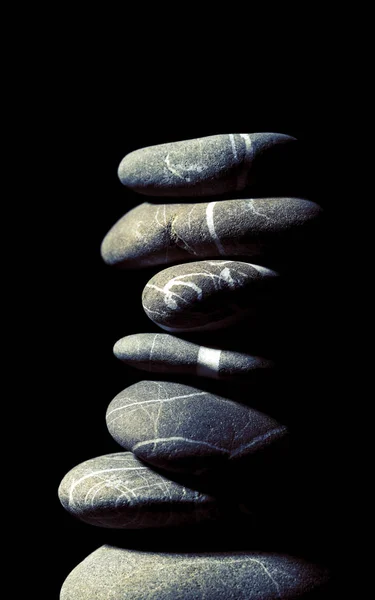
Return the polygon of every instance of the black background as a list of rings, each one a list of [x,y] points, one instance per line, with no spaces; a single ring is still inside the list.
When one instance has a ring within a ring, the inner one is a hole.
[[[227,72],[206,76],[204,86],[193,79],[189,85],[171,83],[165,79],[134,81],[129,74],[115,84],[103,65],[88,70],[77,67],[63,77],[53,96],[59,100],[54,105],[46,137],[45,162],[51,175],[47,191],[51,202],[45,209],[47,219],[41,256],[44,288],[40,306],[47,333],[39,363],[47,379],[41,383],[46,392],[40,410],[50,417],[41,438],[53,458],[45,467],[48,474],[45,499],[49,507],[48,520],[43,516],[52,548],[53,593],[57,593],[64,579],[77,564],[103,543],[138,544],[132,533],[121,532],[121,536],[80,523],[64,512],[57,498],[57,488],[64,474],[77,464],[94,456],[120,450],[105,428],[105,411],[110,401],[120,390],[143,377],[118,363],[112,354],[112,345],[124,334],[155,330],[141,310],[140,293],[149,276],[143,273],[134,275],[115,271],[104,265],[100,256],[100,244],[106,232],[129,208],[141,201],[123,187],[117,179],[117,167],[123,156],[134,149],[160,143],[228,132],[279,131],[300,138],[309,149],[310,165],[305,195],[326,207],[327,228],[335,228],[338,190],[335,172],[335,143],[324,132],[333,130],[334,112],[322,85],[317,89],[309,80],[302,86],[294,79],[277,80],[266,89],[247,78],[254,91],[243,91],[236,81],[232,93],[225,92],[225,83],[231,79]],[[320,324],[309,346],[309,356],[316,358],[306,380],[306,372],[294,378],[294,402],[303,418],[305,401],[309,408],[306,429],[310,433],[310,461],[318,466],[308,479],[311,486],[310,504],[300,509],[305,521],[320,525],[309,545],[310,554],[329,563],[336,562],[339,553],[337,499],[339,482],[334,481],[337,432],[328,435],[334,426],[337,403],[335,347],[335,301],[339,293],[332,267],[336,259],[336,231],[322,252],[326,259],[321,280],[317,280],[305,319],[310,322],[311,310],[315,315],[306,331],[305,342],[315,323]],[[285,352],[292,354],[301,351],[289,340]],[[286,541],[286,550],[300,550],[300,544]],[[294,537],[297,524],[291,525],[290,538]],[[257,542],[249,541],[248,548],[262,546]],[[304,326],[302,315],[297,311],[302,331]],[[273,497],[276,504],[280,496],[279,488]],[[316,399],[316,410],[310,410]],[[317,461],[311,459],[316,451]]]

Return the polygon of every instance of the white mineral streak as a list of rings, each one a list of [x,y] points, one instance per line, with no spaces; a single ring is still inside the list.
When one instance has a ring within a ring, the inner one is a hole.
[[[184,171],[190,173],[188,172],[193,172],[200,173],[206,170],[209,167],[201,163],[193,163],[188,165],[176,163],[172,165],[169,153],[168,153],[164,160],[164,162],[169,172],[170,172],[177,177],[189,183],[192,179],[190,177],[183,174]]]
[[[177,276],[168,281],[162,288],[154,284],[146,283],[146,287],[153,289],[162,293],[164,297],[164,302],[169,309],[174,310],[179,308],[175,298],[182,300],[186,305],[189,302],[182,296],[171,290],[174,286],[179,286],[191,288],[197,295],[197,301],[201,301],[203,297],[203,291],[198,285],[191,281],[183,281],[187,278],[197,277],[195,276],[210,278],[214,281],[215,289],[217,289],[215,282],[215,278],[219,282],[224,281],[231,289],[235,289],[237,282],[233,278],[229,268],[225,267],[218,275],[208,272],[189,273]],[[211,262],[211,264],[215,266],[233,262],[231,261],[224,261],[215,263]],[[163,315],[160,312],[151,310],[144,306],[145,310],[150,313],[154,312]],[[262,267],[257,268],[261,273],[265,273],[268,271]]]
[[[238,160],[237,149],[235,143],[235,139],[233,134],[229,134],[229,137],[232,149],[233,155],[235,159],[236,163]]]
[[[173,236],[182,243],[182,245],[183,249],[188,251],[191,254],[198,256],[198,252],[191,246],[186,241],[184,238],[182,238],[181,234],[176,231],[173,227],[173,222],[172,225]],[[176,242],[177,245],[181,246],[181,245],[180,243],[179,245],[177,241]]]
[[[214,220],[213,215],[214,209],[216,202],[210,202],[207,206],[206,212],[206,216],[207,226],[211,236],[215,243],[220,255],[225,255],[226,253],[216,232],[214,224]]]
[[[172,165],[171,166],[169,154],[168,153],[164,161],[166,165],[168,170],[174,175],[179,178],[183,180],[190,181],[190,180],[191,179],[183,177]]]
[[[227,267],[225,267],[220,273],[220,279],[224,280],[228,285],[231,289],[235,289],[236,285],[236,283],[233,279],[231,275],[230,269]]]
[[[178,305],[174,297],[176,297],[183,301],[187,305],[187,301],[180,295],[176,293],[169,290],[165,290],[165,287],[161,288],[153,284],[151,284],[147,283],[146,287],[160,291],[164,296],[164,301],[168,308],[174,310],[178,308]],[[153,311],[148,311],[151,312],[155,312]]]
[[[280,591],[280,587],[278,583],[267,568],[262,561],[258,560],[259,559],[250,558],[249,560],[252,562],[259,564],[264,571],[267,575],[274,585],[277,591],[278,598],[281,599]]]
[[[197,294],[197,300],[202,300],[202,289],[191,281],[180,281],[186,277],[190,277],[194,275],[201,275],[201,273],[197,274],[191,273],[190,274],[180,275],[173,278],[165,284],[164,289],[166,293],[169,293],[170,289],[175,286],[184,286],[192,288]]]
[[[192,230],[191,223],[192,214],[194,210],[197,206],[197,204],[194,204],[192,208],[189,212],[188,217],[188,227],[190,236],[192,234]]]
[[[172,397],[162,398],[147,400],[139,402],[132,402],[113,409],[107,413],[107,418],[113,413],[122,410],[127,409],[133,406],[137,408],[145,404],[159,403],[164,402],[169,402],[180,399],[183,399],[194,396],[201,396],[206,394],[206,392],[195,392],[190,394]],[[113,423],[119,417],[115,417],[109,424]]]
[[[85,580],[94,588],[102,573],[101,566],[105,564],[108,574],[108,585],[113,583],[113,590],[123,588],[127,592],[117,597],[136,599],[143,597],[146,588],[151,590],[148,599],[154,594],[156,598],[175,597],[173,590],[181,591],[179,597],[186,597],[203,600],[219,597],[232,598],[260,599],[265,597],[277,600],[300,597],[305,586],[314,589],[322,578],[315,568],[311,569],[302,561],[283,555],[250,552],[246,553],[232,553],[225,556],[208,554],[195,555],[191,553],[183,556],[172,553],[148,552],[103,546],[86,559],[69,577],[63,588],[63,600],[76,598],[75,589],[79,598],[82,584]],[[112,589],[107,590],[97,596],[98,600],[108,599]],[[89,593],[88,597],[92,598],[94,594]],[[148,580],[152,585],[147,586]]]
[[[224,448],[218,446],[201,440],[195,440],[180,436],[172,436],[165,438],[156,438],[143,441],[138,443],[134,445],[132,450],[134,451],[145,445],[154,444],[177,441],[181,441],[185,443],[196,444],[203,446],[209,447],[215,450],[218,450],[223,452],[228,453],[228,450]]]
[[[245,450],[249,450],[259,444],[259,442],[264,442],[268,440],[281,434],[285,434],[287,430],[285,426],[280,426],[257,436],[253,438],[251,442],[240,447],[234,451],[229,458],[233,458],[237,455],[241,453]]]
[[[166,205],[159,205],[157,208],[155,215],[155,220],[161,229],[165,230],[167,226],[166,217]],[[163,211],[163,222],[160,221],[159,217],[159,213],[162,209]]]
[[[270,220],[272,220],[267,215],[259,211],[256,206],[254,206],[255,199],[248,199],[247,202],[247,206],[253,213],[254,214],[263,218],[269,221]]]
[[[242,168],[240,169],[239,174],[237,180],[237,190],[239,191],[245,189],[248,173],[248,164],[252,157],[253,151],[251,139],[249,134],[238,134],[244,140],[245,144],[245,154],[243,160]]]
[[[74,506],[75,502],[73,497],[73,493],[77,486],[87,479],[99,476],[104,473],[111,473],[115,471],[132,471],[147,470],[147,467],[142,467],[136,466],[138,467],[127,467],[104,469],[98,471],[94,471],[89,473],[74,481],[73,482],[70,488],[69,495],[69,504]],[[106,483],[109,481],[107,480],[104,482]]]
[[[158,334],[155,334],[151,347],[150,351],[149,360],[151,363],[153,359],[153,353],[156,340],[158,336]]]
[[[143,307],[146,312],[151,314],[155,314],[164,317],[165,313],[160,311],[150,309],[150,308],[143,304]],[[156,320],[153,321],[157,322]],[[152,319],[152,317],[149,318]]]
[[[189,274],[180,275],[173,278],[166,283],[163,288],[157,286],[153,284],[146,284],[146,287],[154,289],[163,293],[164,297],[164,301],[167,307],[172,310],[176,310],[178,307],[175,297],[179,298],[181,300],[186,304],[189,303],[182,296],[176,293],[171,291],[171,288],[175,286],[183,286],[188,287],[192,289],[197,293],[197,299],[199,302],[202,298],[203,293],[201,288],[194,283],[190,281],[181,281],[186,278],[199,275],[207,275],[202,273],[187,273]]]
[[[202,271],[183,274],[172,278],[162,287],[151,283],[146,284],[146,288],[154,289],[162,294],[164,303],[167,309],[174,310],[180,309],[182,313],[185,306],[179,306],[177,300],[181,300],[185,305],[190,305],[194,302],[200,302],[203,298],[204,290],[198,285],[191,280],[195,277],[210,278],[216,291],[220,291],[224,286],[234,291],[237,287],[241,287],[251,276],[251,274],[238,270],[240,264],[232,261],[207,261],[208,265],[221,268],[218,275],[210,270],[204,271],[205,262],[202,263]],[[184,328],[178,327],[169,327],[160,323],[164,319],[153,318],[153,314],[162,317],[166,315],[161,306],[159,310],[153,310],[143,303],[143,307],[149,317],[163,329],[168,332],[199,330],[203,328],[206,330],[211,328],[209,323],[201,326]],[[176,286],[189,288],[195,292],[196,297],[192,299],[187,299],[182,295],[171,290]],[[254,267],[261,275],[274,274],[266,268],[253,265]],[[233,269],[224,265],[229,265],[233,264]],[[218,324],[214,323],[212,328],[216,328]],[[234,314],[229,321],[230,322],[235,316]],[[222,324],[228,320],[223,319]]]
[[[214,349],[201,346],[199,349],[197,361],[197,375],[202,376],[218,378],[219,376],[219,366],[221,354],[221,350]]]

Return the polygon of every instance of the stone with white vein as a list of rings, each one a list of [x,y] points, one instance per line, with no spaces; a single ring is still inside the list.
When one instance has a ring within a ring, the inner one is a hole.
[[[72,571],[64,582],[59,600],[144,600],[293,600],[314,599],[327,600],[331,597],[329,572],[326,568],[304,560],[284,554],[251,552],[195,553],[149,552],[104,545],[91,554]]]
[[[271,289],[277,280],[277,273],[269,269],[260,266],[238,261],[201,261],[169,267],[156,274],[145,286],[142,296],[143,307],[148,317],[159,326],[167,331],[180,332],[191,332],[219,328],[229,325],[250,314],[265,291]]]
[[[121,529],[138,529],[190,525],[217,518],[220,513],[218,503],[213,497],[170,480],[149,468],[130,452],[120,452],[101,456],[86,461],[73,468],[63,479],[59,488],[59,498],[65,509],[82,521],[101,527]]]
[[[194,375],[216,379],[235,381],[251,381],[273,369],[273,362],[265,358],[244,353],[202,346],[169,334],[157,333],[141,333],[127,336],[117,341],[113,349],[116,357],[123,362],[140,370],[159,373]]]
[[[323,210],[313,202],[298,198],[276,197],[278,198],[263,198],[215,201],[207,203],[183,204],[157,204],[143,203],[126,213],[112,228],[104,238],[101,248],[102,257],[107,264],[114,265],[129,269],[209,258],[242,257],[278,256],[285,248],[298,249],[299,254],[314,234]]]
[[[257,167],[259,160],[276,151],[280,162],[288,152],[290,146],[296,146],[296,139],[290,136],[278,133],[240,133],[209,136],[200,138],[157,145],[136,150],[125,156],[119,167],[118,174],[122,183],[138,193],[155,196],[209,196],[244,190],[256,182],[259,171]],[[270,168],[268,173],[270,177],[275,176],[274,169]]]
[[[110,404],[107,411],[106,420],[109,431],[116,441],[127,450],[131,450],[137,457],[155,467],[171,471],[195,474],[211,469],[216,469],[246,462],[246,469],[251,469],[251,465],[263,460],[265,451],[268,457],[272,455],[277,456],[287,440],[287,428],[265,414],[254,409],[249,406],[188,385],[163,381],[141,381],[120,392]]]

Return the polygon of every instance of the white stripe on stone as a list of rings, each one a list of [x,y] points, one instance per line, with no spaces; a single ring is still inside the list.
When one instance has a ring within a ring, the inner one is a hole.
[[[147,467],[136,466],[138,467],[125,467],[117,468],[103,469],[98,471],[94,471],[87,474],[83,476],[77,480],[73,482],[70,488],[69,495],[69,504],[71,505],[74,503],[73,498],[73,493],[76,487],[85,480],[91,478],[95,477],[104,473],[111,473],[115,471],[138,471],[147,469]]]
[[[133,446],[132,451],[136,450],[143,446],[153,444],[177,441],[181,441],[185,443],[196,444],[209,447],[216,450],[219,450],[224,452],[228,452],[228,450],[205,441],[199,440],[195,440],[184,437],[178,436],[173,436],[166,438],[156,438],[143,441],[138,443]]]
[[[238,161],[237,149],[236,148],[234,135],[233,134],[229,134],[230,141],[234,158],[235,158],[236,162]]]
[[[216,232],[214,224],[213,213],[216,202],[212,202],[208,204],[206,211],[206,217],[208,229],[213,240],[214,240],[215,244],[219,251],[220,255],[225,255],[226,253]]]
[[[220,377],[218,373],[221,354],[221,350],[214,349],[201,346],[199,349],[197,361],[197,375],[201,376],[217,378]]]
[[[253,151],[251,139],[249,134],[238,134],[244,140],[245,144],[245,154],[243,160],[242,167],[240,170],[237,181],[237,190],[242,190],[245,188],[248,174],[248,164],[252,157]]]

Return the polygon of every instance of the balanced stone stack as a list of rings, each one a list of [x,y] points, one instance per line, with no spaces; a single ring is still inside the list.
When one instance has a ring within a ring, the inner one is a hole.
[[[236,513],[241,523],[252,510],[251,500],[240,485],[229,488],[224,481],[249,478],[254,473],[271,467],[287,455],[288,427],[253,405],[244,392],[242,401],[218,392],[218,381],[244,389],[255,381],[265,381],[276,368],[272,359],[225,346],[226,331],[256,317],[266,298],[272,298],[283,275],[274,269],[275,258],[287,257],[290,249],[297,253],[316,235],[322,212],[319,206],[309,200],[292,197],[248,197],[255,185],[261,188],[264,177],[277,180],[277,166],[297,143],[296,139],[277,133],[220,135],[140,149],[125,157],[119,168],[119,178],[129,189],[154,198],[127,212],[106,235],[101,248],[104,262],[127,270],[159,266],[161,270],[146,281],[141,301],[152,332],[129,335],[116,342],[113,353],[124,363],[144,372],[144,379],[120,392],[110,403],[106,415],[108,430],[124,451],[93,458],[77,466],[65,476],[58,491],[63,506],[76,517],[95,526],[120,529],[176,528],[182,541],[188,526],[202,527],[209,522],[220,524]],[[326,597],[329,579],[327,569],[305,560],[273,552],[248,551],[194,552],[151,552],[126,548],[126,536],[121,547],[102,546],[73,570],[66,580],[61,591],[61,600],[178,600],[203,598],[207,600],[260,600]],[[221,331],[222,347],[211,336]],[[159,203],[157,197],[163,197],[167,203]]]

